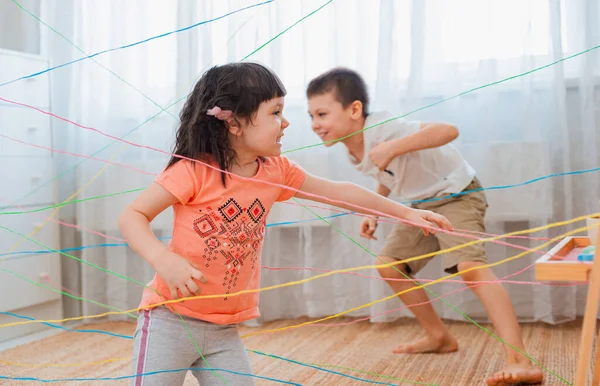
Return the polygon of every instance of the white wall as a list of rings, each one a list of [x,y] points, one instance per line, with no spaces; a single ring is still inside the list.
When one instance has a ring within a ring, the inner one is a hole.
[[[40,54],[40,25],[38,21],[18,7],[15,3],[9,0],[0,1],[0,48],[24,52],[34,54]],[[19,3],[26,9],[38,17],[40,12],[40,0],[20,0]]]

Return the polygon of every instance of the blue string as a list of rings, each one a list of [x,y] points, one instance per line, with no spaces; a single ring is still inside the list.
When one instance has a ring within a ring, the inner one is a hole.
[[[428,199],[404,202],[402,204],[418,203],[434,201],[450,198],[469,193],[476,192],[484,190],[497,190],[502,189],[513,188],[523,186],[542,180],[554,177],[582,174],[592,172],[600,171],[600,166],[595,168],[568,172],[563,172],[551,174],[543,176],[521,183],[510,185],[505,185],[493,186],[485,188],[479,188],[470,190],[466,190],[461,192],[440,197],[436,197]]]
[[[343,373],[330,370],[279,356],[256,351],[254,350],[246,350],[261,355],[268,356],[292,363],[313,368],[322,371],[327,372],[361,381],[379,384],[390,385],[387,383],[383,383],[359,378]],[[50,327],[74,332],[89,333],[95,333],[107,335],[120,338],[132,340],[134,336],[123,335],[101,330],[74,330],[46,322],[41,323]],[[55,382],[72,380],[76,381],[93,380],[114,380],[123,379],[123,377],[115,378],[89,378],[69,379],[47,380],[42,380],[34,378],[13,378],[0,376],[0,379],[29,380],[44,382]],[[30,320],[36,320],[35,318],[8,312],[0,312],[0,314],[8,315],[19,318]],[[297,384],[284,381],[253,375],[249,375],[259,378],[290,384]],[[194,368],[184,368],[186,369],[166,370],[167,372],[192,370],[197,370]],[[164,371],[161,371],[139,375],[142,376],[156,374]],[[230,371],[230,372],[241,375],[248,375],[248,374],[237,373]],[[229,370],[216,369],[211,370],[224,371],[228,371]],[[135,375],[127,376],[128,377],[135,377]],[[212,369],[202,369],[205,370],[210,370]]]
[[[264,356],[271,357],[282,360],[299,365],[316,369],[324,371],[330,373],[343,376],[349,378],[363,382],[392,386],[394,386],[393,384],[365,379],[356,377],[335,371],[321,368],[316,366],[301,362],[271,354],[268,354],[254,350],[248,350],[256,354]]]
[[[41,323],[50,327],[67,331],[71,332],[82,333],[99,333],[115,337],[127,339],[133,339],[133,337],[125,335],[112,333],[107,331],[88,329],[76,330],[61,326],[45,322]],[[0,312],[0,314],[12,316],[18,318],[30,320],[36,320],[35,318],[27,316],[21,315],[16,314],[11,312]]]
[[[105,243],[103,244],[97,244],[63,249],[55,251],[53,250],[43,250],[21,251],[17,252],[5,253],[0,254],[0,257],[5,256],[32,255],[33,254],[50,254],[58,252],[67,252],[78,251],[91,248],[108,247],[124,247],[130,245],[127,243]],[[311,219],[294,221],[282,222],[268,224],[265,226],[270,227],[279,226],[319,220],[318,218],[314,218],[316,219]],[[337,214],[323,218],[330,219],[347,215],[355,213],[356,212],[347,212],[345,213]],[[164,236],[157,239],[162,240],[168,240],[172,238],[171,236]],[[8,258],[2,260],[12,260]]]
[[[274,223],[268,224],[265,226],[269,227],[286,225],[295,224],[320,220],[320,218],[311,218],[313,219],[302,220],[283,222]],[[349,214],[356,214],[356,212],[344,212],[346,213],[335,214],[337,215],[333,215],[326,217],[322,217],[325,219],[330,219],[345,216]]]
[[[0,379],[3,379],[19,381],[33,381],[45,383],[66,382],[100,381],[114,381],[132,378],[140,377],[165,373],[169,373],[185,371],[220,371],[245,376],[253,377],[290,385],[303,386],[300,384],[286,381],[273,378],[238,372],[235,371],[217,368],[180,368],[182,369],[163,370],[125,376],[115,377],[85,378],[72,378],[50,379],[42,379],[34,377],[18,377],[0,376]]]
[[[106,53],[131,47],[156,39],[161,38],[173,34],[185,31],[226,17],[245,10],[266,4],[273,2],[275,0],[268,0],[263,2],[248,6],[231,12],[213,19],[207,20],[173,31],[151,37],[131,44],[102,51],[88,56],[82,57],[76,60],[69,62],[35,73],[25,76],[0,84],[0,87],[8,85],[24,79],[32,78],[54,70],[63,67]]]
[[[404,204],[418,203],[441,200],[479,191],[505,189],[519,187],[523,186],[546,179],[556,177],[581,174],[600,171],[600,166],[596,168],[550,174],[529,180],[518,184],[493,186],[484,188],[485,187],[470,190],[466,190],[461,192],[440,197],[436,197],[428,199],[413,201],[401,202]],[[78,251],[90,248],[107,247],[118,247],[127,246],[127,243],[114,243],[110,244],[99,244],[63,249],[58,252]],[[30,254],[40,254],[55,253],[54,251],[42,250],[37,250],[33,251],[25,251],[0,254],[0,257],[7,256]],[[311,219],[272,223],[265,225],[268,227],[281,226],[314,221],[322,219],[316,218]],[[356,212],[347,212],[325,217],[323,219],[329,219],[346,216],[352,214],[356,214]],[[171,236],[158,238],[161,240],[169,240]]]

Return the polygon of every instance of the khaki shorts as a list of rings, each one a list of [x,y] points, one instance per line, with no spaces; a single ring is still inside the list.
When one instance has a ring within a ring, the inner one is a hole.
[[[387,237],[380,256],[386,256],[401,260],[457,246],[475,240],[472,238],[439,232],[434,235],[425,236],[420,228],[404,224],[399,222]],[[463,230],[485,232],[484,218],[488,205],[484,192],[482,190],[452,197],[415,204],[414,208],[428,210],[445,216],[456,230]],[[484,243],[478,243],[441,256],[444,270],[452,274],[457,272],[457,267],[460,262],[487,262]],[[430,257],[406,263],[409,273],[413,275],[420,271],[435,256]],[[475,178],[463,191],[468,191],[482,188],[479,180]],[[482,236],[476,234],[472,236]]]

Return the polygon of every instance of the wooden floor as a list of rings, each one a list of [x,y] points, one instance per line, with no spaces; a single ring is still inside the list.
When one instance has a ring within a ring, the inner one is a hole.
[[[459,386],[483,385],[486,377],[500,369],[504,362],[503,345],[477,327],[464,323],[449,323],[450,329],[459,341],[460,347],[457,353],[438,355],[400,355],[390,353],[396,345],[420,335],[421,331],[413,320],[406,319],[392,323],[376,324],[362,322],[340,327],[305,327],[278,333],[270,333],[249,337],[244,340],[247,348],[305,363],[304,365],[249,352],[254,374],[306,385],[366,385],[376,380],[378,384],[409,385],[415,384]],[[131,374],[129,359],[132,349],[132,341],[102,334],[65,332],[39,341],[14,348],[0,353],[0,376],[21,377],[32,377],[44,379],[121,377]],[[574,376],[581,321],[555,326],[536,324],[523,325],[523,334],[530,356],[550,371],[570,382]],[[131,336],[135,327],[132,323],[119,322],[87,326],[80,328],[95,329]],[[128,385],[129,380],[56,382],[52,385]],[[0,384],[13,385],[40,385],[39,381],[0,380]],[[302,320],[271,322],[259,329],[274,328],[298,323]],[[566,383],[547,371],[545,385],[566,385]],[[189,373],[185,385],[197,385],[195,379]],[[277,383],[257,379],[257,385],[272,385]],[[309,366],[314,366],[344,374],[335,374]],[[244,333],[258,330],[243,328]],[[343,375],[348,375],[361,379],[353,379]]]

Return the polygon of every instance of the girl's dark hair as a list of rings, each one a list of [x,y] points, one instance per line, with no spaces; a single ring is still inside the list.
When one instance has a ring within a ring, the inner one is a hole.
[[[218,163],[220,169],[225,171],[229,169],[236,155],[229,141],[227,126],[225,122],[207,114],[207,110],[217,106],[224,110],[230,110],[234,113],[236,122],[240,123],[240,119],[250,121],[261,103],[279,97],[286,96],[286,91],[280,79],[270,69],[255,63],[232,63],[214,67],[205,72],[189,96],[180,114],[180,123],[176,136],[176,141],[173,153],[182,156],[207,162],[213,160]],[[167,169],[182,159],[172,156],[167,165]],[[221,173],[223,185],[226,185],[226,173]]]

